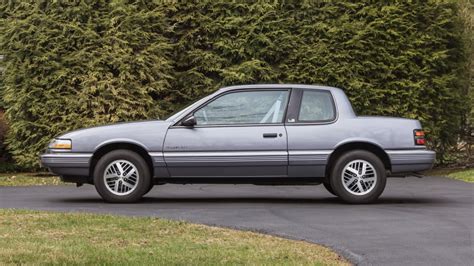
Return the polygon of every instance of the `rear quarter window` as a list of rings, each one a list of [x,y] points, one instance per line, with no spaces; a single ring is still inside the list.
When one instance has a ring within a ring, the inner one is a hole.
[[[319,122],[330,121],[334,120],[336,115],[334,102],[331,94],[329,91],[311,90],[304,90],[302,96],[298,118],[298,122]]]

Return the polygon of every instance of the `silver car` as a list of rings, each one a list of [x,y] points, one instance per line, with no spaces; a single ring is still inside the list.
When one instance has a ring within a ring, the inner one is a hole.
[[[158,120],[116,124],[73,131],[55,138],[41,157],[42,165],[68,182],[93,184],[103,199],[109,202],[136,202],[155,185],[170,183],[243,183],[276,185],[323,184],[329,192],[350,203],[368,203],[377,199],[384,190],[387,176],[402,176],[432,168],[436,153],[426,149],[424,133],[418,120],[397,118],[356,116],[347,97],[341,89],[322,86],[279,84],[275,85],[250,85],[226,87],[196,102],[165,120]]]

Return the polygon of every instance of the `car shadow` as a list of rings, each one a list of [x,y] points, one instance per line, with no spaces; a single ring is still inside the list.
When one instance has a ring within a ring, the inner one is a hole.
[[[309,198],[288,198],[266,197],[146,197],[134,204],[156,204],[160,205],[175,204],[180,204],[184,203],[189,205],[198,204],[214,204],[218,205],[225,204],[276,204],[299,205],[305,204],[312,205],[350,205],[335,197]],[[437,198],[416,198],[412,197],[408,198],[404,197],[385,197],[379,199],[375,202],[367,205],[391,205],[400,204],[404,205],[417,204],[446,204],[451,202],[450,200]],[[105,203],[101,198],[64,198],[60,199],[56,198],[54,201],[66,203]]]

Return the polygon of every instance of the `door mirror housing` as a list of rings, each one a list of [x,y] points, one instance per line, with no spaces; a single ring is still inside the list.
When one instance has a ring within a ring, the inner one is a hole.
[[[182,127],[183,126],[189,127],[193,127],[197,124],[194,115],[191,115],[187,117],[181,122]]]

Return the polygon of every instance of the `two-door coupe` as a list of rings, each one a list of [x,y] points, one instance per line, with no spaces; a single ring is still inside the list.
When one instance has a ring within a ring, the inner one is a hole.
[[[42,164],[67,182],[94,184],[99,194],[108,202],[133,202],[138,200],[156,184],[177,183],[242,183],[275,185],[322,184],[333,194],[350,203],[367,203],[376,200],[384,190],[387,176],[402,176],[432,168],[436,153],[426,149],[424,133],[418,120],[384,117],[363,117],[355,114],[347,97],[341,89],[323,86],[279,84],[275,85],[250,85],[226,87],[198,101],[163,121],[158,120],[108,125],[74,131],[55,138],[41,157]]]

